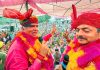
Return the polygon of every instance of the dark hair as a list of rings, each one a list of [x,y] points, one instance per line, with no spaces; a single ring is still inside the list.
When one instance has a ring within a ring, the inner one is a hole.
[[[100,32],[100,28],[97,28],[97,32]]]
[[[0,62],[2,60],[0,57]]]
[[[32,27],[31,23],[29,24],[23,24],[24,27]]]
[[[55,49],[55,51],[59,51],[59,49]]]
[[[43,39],[41,35],[39,38],[38,38],[41,43],[42,43]]]
[[[65,55],[64,58],[65,61],[69,61],[69,56],[67,55]]]
[[[63,61],[64,64],[67,65],[69,61],[69,56],[67,55],[65,55]]]
[[[64,56],[62,67],[63,70],[66,70],[66,69],[64,65],[66,65],[66,67],[69,61],[69,56],[67,55]],[[65,64],[63,65],[63,64]]]

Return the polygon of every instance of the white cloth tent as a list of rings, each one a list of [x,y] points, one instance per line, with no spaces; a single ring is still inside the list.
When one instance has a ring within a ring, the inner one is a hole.
[[[71,5],[74,4],[76,5],[77,11],[78,13],[82,12],[80,13],[85,12],[100,12],[100,0],[30,0],[35,2],[32,3],[36,4],[41,10],[39,12],[39,8],[38,10],[37,7],[33,7],[29,5],[29,8],[33,8],[34,9],[34,13],[32,14],[37,15],[41,15],[44,13],[41,13],[41,11],[42,10],[47,13],[48,15],[62,17],[70,16],[70,15],[72,12]],[[6,8],[10,8],[14,9],[22,11],[20,12],[25,12],[26,11],[24,3],[17,4],[17,2],[15,5],[15,3],[12,5],[7,5],[6,7],[5,2],[3,6],[2,3],[3,5],[3,1],[7,2],[8,1],[10,2],[11,1],[12,3],[17,0],[4,0],[0,0],[0,5],[1,3],[0,10],[0,16],[2,16],[3,9]],[[18,0],[18,1],[22,2],[20,1],[26,1],[24,0]]]

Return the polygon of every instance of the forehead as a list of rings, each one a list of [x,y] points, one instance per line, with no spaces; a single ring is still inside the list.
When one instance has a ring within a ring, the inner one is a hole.
[[[86,28],[87,29],[96,30],[97,28],[96,27],[84,24],[80,25],[76,28],[78,29],[81,29]]]
[[[36,25],[37,26],[39,24],[33,23],[30,25]]]
[[[30,28],[34,27],[38,27],[38,24],[33,24],[35,23],[32,24],[28,27],[32,27]]]

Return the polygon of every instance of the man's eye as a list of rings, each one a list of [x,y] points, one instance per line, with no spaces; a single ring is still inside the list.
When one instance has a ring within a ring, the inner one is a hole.
[[[89,33],[91,31],[85,30],[84,31],[84,32]]]
[[[79,32],[79,29],[76,29],[75,32]]]
[[[87,33],[89,33],[91,31],[87,29],[82,30]]]
[[[38,26],[39,25],[35,26],[38,27]]]

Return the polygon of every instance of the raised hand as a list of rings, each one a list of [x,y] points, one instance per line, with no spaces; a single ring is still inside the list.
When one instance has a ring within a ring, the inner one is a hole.
[[[56,26],[55,23],[52,27],[51,33],[53,36],[56,31]]]
[[[69,32],[66,30],[63,35],[65,37],[63,38],[68,38]]]

